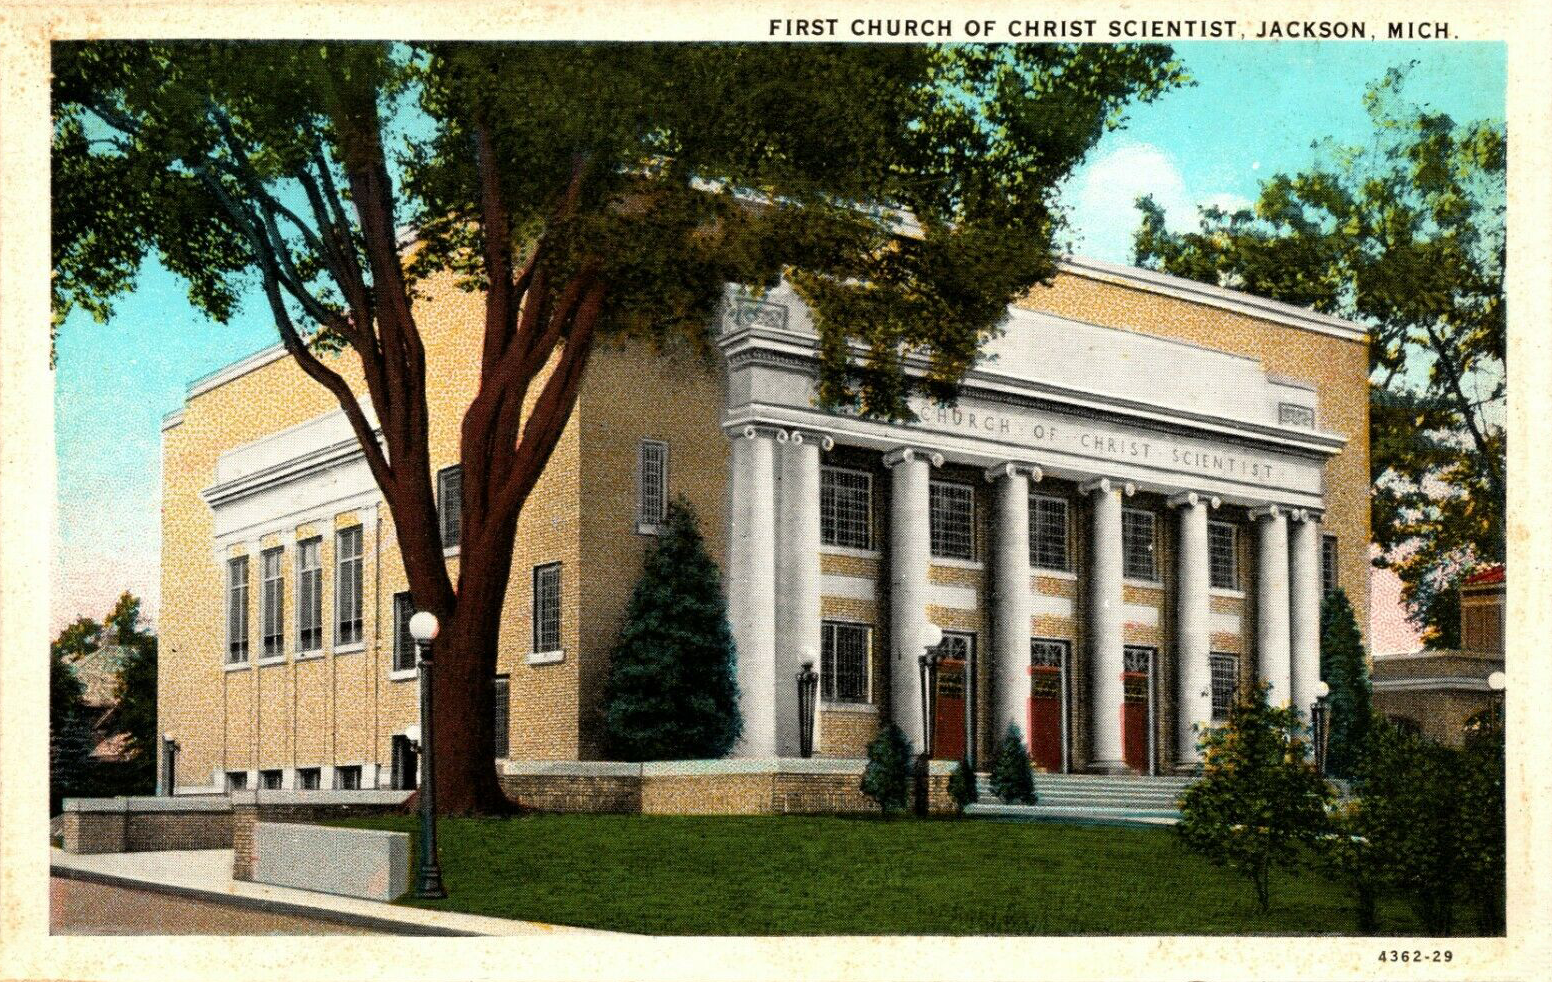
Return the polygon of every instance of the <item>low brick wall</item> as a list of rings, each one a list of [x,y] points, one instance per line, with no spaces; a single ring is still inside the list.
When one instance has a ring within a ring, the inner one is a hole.
[[[134,797],[103,799],[65,799],[62,826],[63,847],[68,853],[87,854],[150,851],[221,849],[230,847],[232,840],[232,809],[230,801],[224,796],[180,796],[176,797]]]
[[[324,821],[389,814],[399,810],[413,792],[400,790],[336,791],[249,791],[232,794],[232,818],[230,846],[233,850],[233,879],[253,880],[257,857],[255,832],[258,822],[274,823],[316,824]]]
[[[642,811],[641,765],[610,762],[514,761],[505,765],[499,780],[506,794],[526,808],[541,812],[634,814]]]
[[[877,806],[860,792],[860,780],[866,764],[862,759],[751,759],[651,762],[640,764],[597,762],[512,761],[505,764],[501,780],[506,791],[526,807],[549,812],[706,815],[838,814],[876,812]],[[929,807],[933,814],[948,814],[954,809],[946,791],[952,764],[934,761],[929,782]]]

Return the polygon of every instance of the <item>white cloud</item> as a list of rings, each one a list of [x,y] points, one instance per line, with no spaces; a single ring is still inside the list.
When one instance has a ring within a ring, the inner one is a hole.
[[[1223,192],[1192,194],[1171,154],[1153,144],[1139,143],[1121,146],[1097,157],[1074,173],[1062,190],[1062,200],[1069,208],[1075,240],[1075,250],[1082,255],[1123,263],[1131,262],[1132,238],[1141,218],[1134,204],[1138,198],[1149,194],[1165,211],[1167,228],[1178,232],[1196,228],[1198,207],[1213,203],[1226,210],[1250,205],[1246,198]]]

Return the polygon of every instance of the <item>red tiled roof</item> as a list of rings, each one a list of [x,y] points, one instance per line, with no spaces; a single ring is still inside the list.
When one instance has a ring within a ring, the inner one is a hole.
[[[1501,564],[1495,564],[1471,575],[1466,578],[1463,585],[1470,586],[1505,583],[1505,566]]]

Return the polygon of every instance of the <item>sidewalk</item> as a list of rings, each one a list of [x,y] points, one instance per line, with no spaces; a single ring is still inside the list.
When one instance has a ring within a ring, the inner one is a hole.
[[[606,935],[611,932],[450,912],[424,910],[362,899],[232,880],[232,850],[150,852],[76,855],[51,847],[50,860],[52,876],[177,895],[264,911],[310,917],[395,934],[442,936],[544,936],[564,934]]]

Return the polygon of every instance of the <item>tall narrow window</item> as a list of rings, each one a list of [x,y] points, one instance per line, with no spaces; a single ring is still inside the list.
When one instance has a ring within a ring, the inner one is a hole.
[[[298,652],[313,652],[322,648],[322,602],[321,539],[313,538],[297,544],[297,614]]]
[[[227,605],[227,638],[228,646],[227,661],[231,664],[246,663],[249,655],[248,616],[249,599],[248,560],[246,556],[232,557],[228,562]]]
[[[461,540],[461,466],[454,465],[441,470],[438,474],[438,487],[437,496],[441,543],[445,549],[458,546]]]
[[[1122,517],[1123,566],[1125,578],[1150,581],[1157,581],[1155,516],[1152,512],[1136,509],[1124,509]]]
[[[655,534],[666,517],[668,497],[668,444],[654,440],[644,440],[639,444],[638,457],[638,481],[637,526],[639,532]]]
[[[392,670],[397,672],[415,669],[417,662],[415,641],[409,630],[409,622],[415,611],[412,596],[409,592],[396,593],[393,599],[394,635]]]
[[[1211,689],[1211,715],[1213,722],[1227,719],[1235,702],[1237,692],[1239,661],[1237,655],[1215,652],[1210,655]]]
[[[509,676],[499,675],[494,677],[492,684],[493,704],[493,725],[494,757],[499,758],[507,758],[509,750]]]
[[[974,489],[967,485],[934,481],[929,484],[929,527],[931,555],[935,557],[971,560],[975,559],[974,536]]]
[[[867,550],[872,549],[871,516],[872,479],[870,473],[826,467],[821,469],[820,502],[821,541],[822,545]]]
[[[1208,530],[1210,585],[1214,588],[1233,590],[1238,589],[1237,536],[1237,527],[1229,523],[1209,522]]]
[[[1068,544],[1069,537],[1067,500],[1039,495],[1031,495],[1029,500],[1030,564],[1037,568],[1062,571],[1069,571]]]
[[[261,595],[263,656],[267,658],[282,656],[284,652],[283,621],[283,585],[281,567],[283,551],[279,547],[261,553],[262,576]]]
[[[362,557],[363,535],[362,527],[357,526],[338,531],[336,538],[336,624],[335,645],[359,644],[363,639],[363,561]]]
[[[537,654],[561,651],[560,636],[561,605],[560,600],[561,580],[561,563],[552,563],[534,567],[533,573],[533,652]]]
[[[821,665],[821,698],[827,702],[867,703],[871,697],[871,627],[863,624],[835,622],[824,622],[822,626]]]
[[[1322,536],[1321,569],[1323,593],[1330,593],[1338,589],[1338,538],[1334,535],[1327,534]]]

